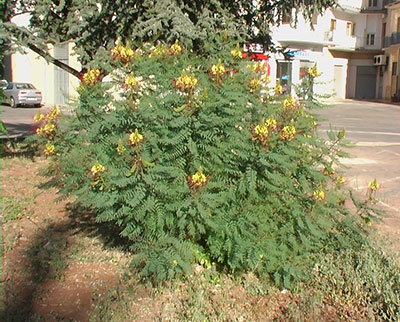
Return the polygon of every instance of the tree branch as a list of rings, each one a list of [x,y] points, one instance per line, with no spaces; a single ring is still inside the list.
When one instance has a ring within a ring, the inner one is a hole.
[[[48,53],[47,52],[42,50],[36,46],[30,43],[28,44],[27,45],[29,49],[30,49],[39,55],[46,60],[46,61],[51,63],[71,74],[78,78],[82,77],[81,76],[81,73],[75,69],[68,65],[58,60],[53,57]]]
[[[10,25],[4,24],[5,29],[10,33],[16,36],[21,36],[16,38],[22,39],[21,45],[27,47],[31,50],[36,53],[48,62],[53,64],[71,74],[78,78],[81,78],[81,73],[77,70],[55,58],[48,53],[47,51],[42,49],[35,45],[31,38],[33,37],[27,31],[12,25],[13,30],[10,30]]]

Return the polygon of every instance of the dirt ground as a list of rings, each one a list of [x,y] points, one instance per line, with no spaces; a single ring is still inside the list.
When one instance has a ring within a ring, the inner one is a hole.
[[[59,200],[55,189],[46,187],[47,178],[39,173],[48,160],[41,158],[10,157],[1,159],[2,235],[3,249],[1,273],[2,321],[160,321],[164,320],[181,321],[286,321],[285,314],[291,310],[295,316],[298,307],[306,311],[311,321],[359,320],[363,315],[350,307],[336,307],[320,300],[317,306],[308,303],[302,303],[300,298],[288,292],[262,290],[257,280],[246,279],[242,285],[237,285],[229,279],[213,282],[213,276],[208,277],[208,282],[204,284],[204,275],[195,276],[191,283],[176,283],[169,288],[159,289],[140,284],[134,277],[126,275],[131,257],[117,242],[104,237],[90,214],[77,213],[71,206],[70,200]],[[207,314],[218,318],[204,319]]]
[[[93,296],[103,293],[118,282],[121,265],[127,262],[120,258],[124,254],[114,249],[103,248],[103,242],[91,236],[95,229],[92,225],[92,218],[74,216],[73,212],[68,210],[69,200],[58,201],[55,189],[45,189],[39,188],[47,179],[37,174],[46,161],[42,159],[32,160],[21,158],[2,159],[1,172],[2,211],[4,215],[2,222],[3,255],[2,262],[2,285],[3,307],[5,319],[11,321],[53,321],[88,321]],[[101,262],[97,259],[101,253]]]

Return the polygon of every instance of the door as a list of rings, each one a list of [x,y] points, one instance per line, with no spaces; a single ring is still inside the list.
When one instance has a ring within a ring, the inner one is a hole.
[[[335,92],[334,96],[340,98],[345,98],[345,81],[343,75],[343,70],[344,66],[342,65],[335,65],[334,68],[334,92]]]
[[[54,66],[54,104],[67,105],[69,102],[69,75],[67,72],[56,66]],[[55,47],[54,52],[56,59],[68,65],[68,57],[69,53],[68,49],[68,45],[64,45],[59,47]]]
[[[292,63],[289,61],[278,61],[277,64],[277,80],[279,80],[282,86],[285,93],[290,93],[291,91],[291,81],[292,67]]]
[[[376,66],[357,66],[356,82],[356,86],[355,99],[376,99],[376,87],[377,71]]]

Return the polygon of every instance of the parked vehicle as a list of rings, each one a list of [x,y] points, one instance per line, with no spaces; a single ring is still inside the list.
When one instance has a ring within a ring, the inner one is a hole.
[[[41,106],[42,99],[42,95],[41,91],[37,90],[32,84],[28,83],[11,82],[7,82],[7,86],[3,87],[3,91],[5,95],[9,100],[10,105],[13,109],[19,105],[33,105],[37,107]]]

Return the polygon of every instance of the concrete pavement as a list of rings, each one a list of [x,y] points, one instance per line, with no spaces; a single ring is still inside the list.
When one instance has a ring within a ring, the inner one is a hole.
[[[345,171],[348,185],[358,191],[360,196],[364,195],[370,181],[376,179],[382,186],[378,193],[379,207],[387,212],[382,222],[377,227],[381,235],[388,238],[393,243],[393,249],[400,249],[400,105],[374,102],[347,100],[333,102],[329,108],[318,110],[318,114],[323,116],[327,119],[320,124],[319,129],[322,135],[331,127],[338,130],[346,127],[346,137],[356,146],[346,150],[351,154],[351,158],[342,159],[343,163],[348,167]]]

